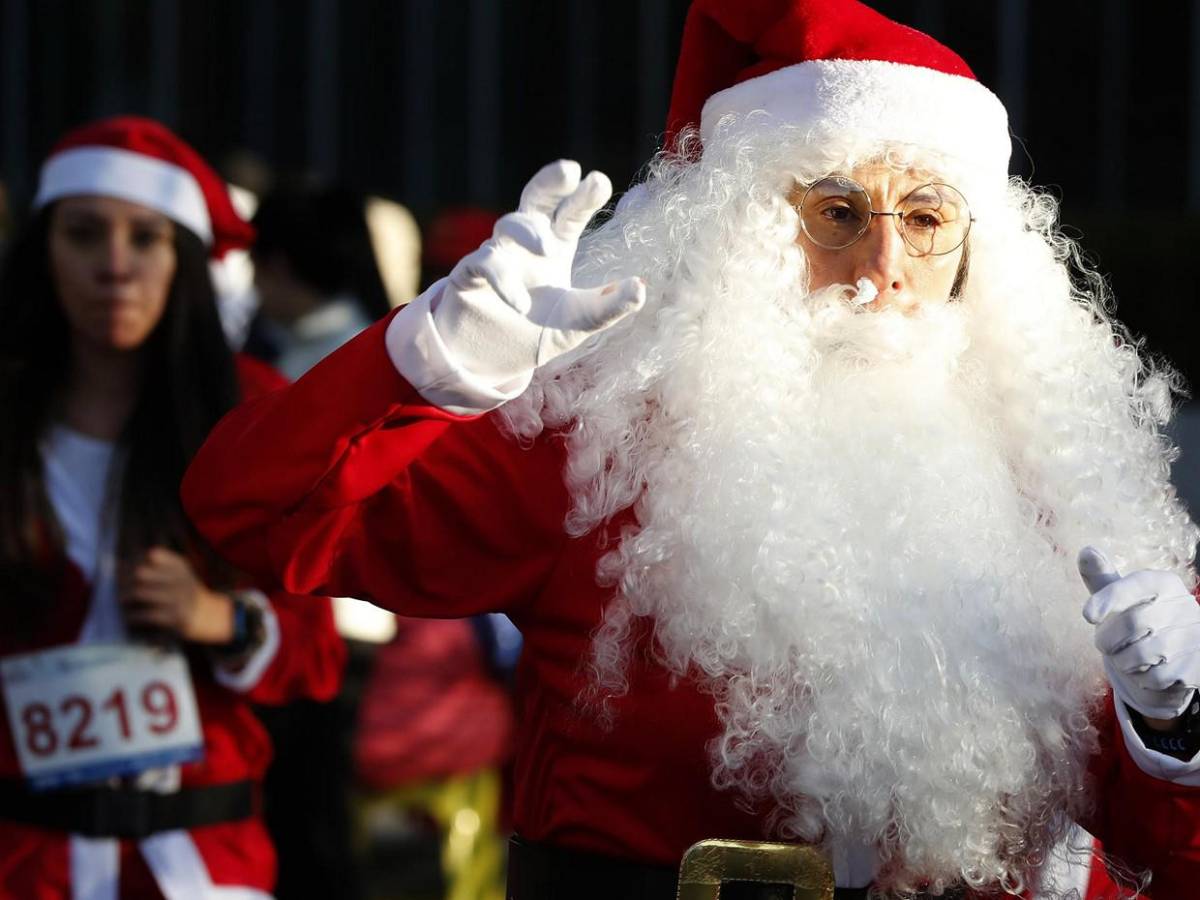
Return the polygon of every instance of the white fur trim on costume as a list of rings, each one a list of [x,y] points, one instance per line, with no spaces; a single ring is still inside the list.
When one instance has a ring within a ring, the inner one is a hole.
[[[744,114],[762,110],[786,124],[803,127],[820,125],[820,135],[842,131],[857,136],[922,147],[962,161],[983,177],[1006,180],[1011,147],[1006,110],[997,96],[975,80],[918,66],[881,61],[837,60],[813,60],[789,66],[746,81],[712,95],[702,108],[701,137],[706,144],[721,118],[729,113]]]
[[[253,652],[250,657],[234,669],[218,661],[213,666],[215,681],[228,688],[240,692],[246,692],[254,688],[277,655],[281,640],[278,620],[269,600],[261,591],[247,590],[240,592],[244,599],[253,603],[260,611],[264,632],[263,642]]]
[[[1075,823],[1060,843],[1049,852],[1045,866],[1040,872],[1037,891],[1032,895],[1032,900],[1048,900],[1069,897],[1084,898],[1088,896],[1087,891],[1094,859],[1095,839],[1087,830]]]
[[[206,865],[190,834],[183,829],[158,833],[139,842],[139,849],[165,900],[271,900],[270,895],[251,887],[214,885]]]
[[[457,415],[468,416],[481,415],[522,394],[529,384],[529,376],[508,384],[490,385],[473,375],[461,366],[438,333],[432,317],[431,300],[443,287],[439,281],[398,312],[388,326],[385,339],[388,354],[400,375],[430,404]]]
[[[117,840],[110,838],[88,838],[72,834],[69,839],[69,873],[72,900],[117,900],[119,884],[119,845]]]
[[[182,167],[138,153],[113,147],[92,146],[66,150],[51,157],[43,166],[34,207],[39,209],[49,203],[64,197],[80,195],[101,195],[114,197],[143,205],[162,213],[197,234],[207,246],[212,244],[211,220],[201,187],[193,175]]]
[[[1180,760],[1147,748],[1134,727],[1128,708],[1119,699],[1115,699],[1114,705],[1126,747],[1132,759],[1143,772],[1157,778],[1178,784],[1193,786],[1200,786],[1200,755],[1190,760]]]

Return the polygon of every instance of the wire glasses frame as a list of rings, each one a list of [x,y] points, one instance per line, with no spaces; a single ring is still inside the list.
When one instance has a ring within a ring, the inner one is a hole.
[[[974,221],[965,197],[953,186],[938,182],[925,183],[906,194],[892,211],[873,210],[866,188],[846,176],[828,176],[815,182],[804,191],[798,207],[801,228],[812,243],[827,249],[843,249],[853,244],[865,234],[876,216],[893,217],[902,238],[920,256],[939,256],[953,252],[964,244]]]

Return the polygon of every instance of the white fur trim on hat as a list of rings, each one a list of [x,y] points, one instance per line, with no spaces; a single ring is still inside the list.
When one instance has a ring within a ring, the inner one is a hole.
[[[761,110],[792,126],[817,127],[824,134],[842,129],[858,137],[914,145],[957,159],[983,178],[1007,180],[1011,143],[1006,112],[999,98],[976,80],[923,67],[884,61],[836,60],[809,60],[753,78],[712,95],[703,106],[700,137],[706,143],[722,117],[731,113],[744,114]]]
[[[193,175],[180,166],[142,154],[114,147],[92,146],[66,150],[51,157],[42,167],[38,192],[34,202],[35,209],[66,196],[89,195],[110,196],[140,204],[160,212],[197,234],[206,245],[213,243],[211,220],[201,187]]]

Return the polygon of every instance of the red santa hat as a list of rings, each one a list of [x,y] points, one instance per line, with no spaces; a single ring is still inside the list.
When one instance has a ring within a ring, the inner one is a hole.
[[[247,248],[254,240],[254,228],[235,211],[224,182],[195,150],[158,121],[134,116],[119,116],[91,123],[71,131],[59,141],[42,167],[34,207],[40,208],[63,197],[82,195],[104,195],[126,200],[154,209],[195,233],[218,259],[231,249]]]
[[[982,85],[958,55],[923,33],[890,20],[857,0],[696,0],[688,13],[667,124],[666,145],[671,148],[682,128],[698,126],[702,142],[709,139],[723,116],[761,111],[781,123],[811,129],[820,139],[839,132],[870,140],[919,146],[957,160],[977,176],[1006,179],[1011,146],[1006,112],[999,98]]]

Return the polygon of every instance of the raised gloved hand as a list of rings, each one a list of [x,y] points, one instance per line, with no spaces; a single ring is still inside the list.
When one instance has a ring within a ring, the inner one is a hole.
[[[461,366],[479,378],[499,387],[527,379],[535,368],[572,349],[642,306],[646,292],[640,278],[630,278],[598,288],[573,288],[571,282],[571,268],[580,235],[593,214],[606,203],[612,192],[607,176],[593,171],[581,180],[578,162],[560,160],[541,169],[524,188],[517,211],[500,218],[490,239],[456,265],[433,300],[433,322],[443,343]]]
[[[1183,713],[1194,690],[1200,686],[1200,604],[1174,572],[1144,570],[1122,577],[1100,551],[1088,546],[1081,551],[1078,561],[1079,571],[1091,595],[1082,612],[1086,620],[1096,626],[1095,645],[1102,652],[1106,671],[1117,696],[1131,707],[1149,718],[1172,719]]]

